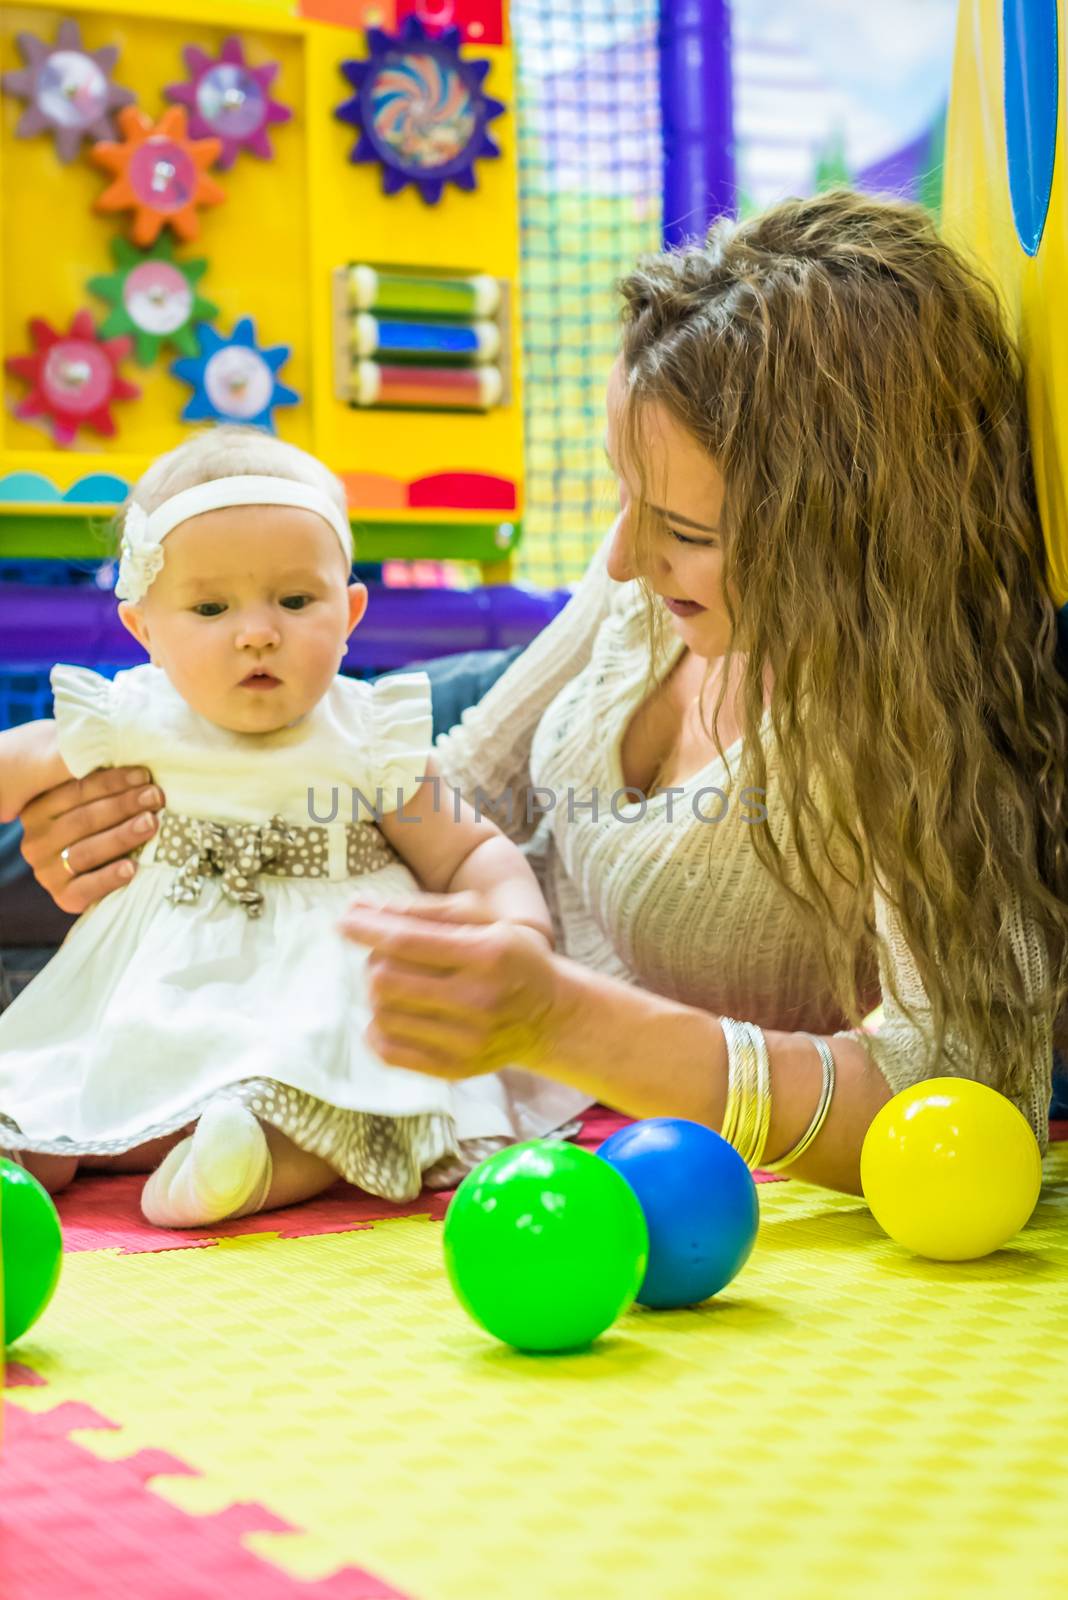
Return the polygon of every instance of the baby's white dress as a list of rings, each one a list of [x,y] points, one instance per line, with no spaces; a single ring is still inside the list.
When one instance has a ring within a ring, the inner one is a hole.
[[[589,1102],[588,1097],[517,1068],[452,1082],[389,1066],[367,1044],[366,950],[341,937],[335,923],[356,890],[385,902],[411,899],[421,892],[416,878],[373,823],[372,806],[386,813],[409,801],[422,779],[433,733],[427,674],[410,672],[367,683],[339,675],[322,701],[299,723],[267,735],[234,734],[202,718],[185,703],[162,670],[146,664],[107,679],[87,669],[60,665],[52,673],[60,754],[75,777],[108,765],[144,765],[165,793],[166,809],[129,885],[89,909],[72,928],[55,956],[0,1018],[0,1147],[60,1154],[113,1154],[188,1126],[218,1092],[230,1093],[356,1185],[393,1200],[412,1199],[424,1182],[445,1186],[501,1144],[556,1131]],[[442,786],[439,802],[451,816],[451,792]]]

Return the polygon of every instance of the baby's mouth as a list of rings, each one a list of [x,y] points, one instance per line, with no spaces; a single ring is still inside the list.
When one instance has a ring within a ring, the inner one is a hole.
[[[272,674],[264,669],[257,669],[246,676],[241,682],[241,687],[265,690],[279,686],[281,681]]]

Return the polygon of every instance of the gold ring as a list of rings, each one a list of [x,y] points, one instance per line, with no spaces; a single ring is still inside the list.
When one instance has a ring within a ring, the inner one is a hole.
[[[64,847],[60,852],[60,859],[67,872],[70,877],[77,876],[69,860],[69,851],[70,847]]]

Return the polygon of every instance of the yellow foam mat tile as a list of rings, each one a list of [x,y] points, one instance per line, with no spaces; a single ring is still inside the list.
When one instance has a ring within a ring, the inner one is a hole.
[[[217,1248],[122,1256],[108,1251],[69,1256],[57,1300],[15,1355],[47,1379],[45,1387],[12,1390],[11,1402],[37,1411],[76,1398],[118,1425],[120,1433],[79,1432],[79,1441],[109,1457],[151,1446],[176,1456],[202,1476],[153,1480],[153,1488],[195,1514],[253,1500],[304,1532],[248,1535],[249,1547],[298,1578],[317,1579],[352,1563],[420,1600],[706,1600],[716,1597],[891,1600],[1060,1599],[1068,1590],[1068,1394],[1063,1355],[1068,1319],[1068,1149],[1048,1158],[1046,1186],[1032,1225],[1008,1248],[981,1262],[949,1266],[913,1259],[883,1237],[861,1202],[794,1183],[763,1187],[761,1238],[744,1272],[715,1302],[686,1313],[631,1312],[587,1354],[528,1358],[499,1346],[471,1325],[451,1296],[441,1261],[441,1225],[416,1216],[355,1233],[283,1240],[268,1234],[219,1243]]]

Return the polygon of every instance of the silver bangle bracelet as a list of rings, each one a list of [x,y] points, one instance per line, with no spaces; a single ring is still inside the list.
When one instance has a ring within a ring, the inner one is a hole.
[[[800,1158],[811,1146],[819,1134],[827,1118],[834,1092],[836,1077],[834,1056],[825,1039],[805,1033],[816,1048],[822,1064],[823,1074],[820,1098],[813,1118],[808,1128],[796,1145],[777,1161],[763,1163],[763,1170],[772,1173],[780,1171]]]
[[[719,1020],[724,1036],[727,1053],[727,1086],[723,1118],[720,1131],[722,1139],[733,1146],[736,1138],[739,1089],[738,1055],[736,1041],[736,1031],[739,1025],[733,1019],[721,1016]]]
[[[720,1020],[726,1041],[728,1062],[728,1082],[721,1136],[733,1146],[750,1167],[756,1166],[765,1148],[770,1121],[770,1065],[763,1031],[755,1025],[722,1016]]]
[[[749,1025],[757,1056],[756,1128],[752,1147],[746,1158],[751,1169],[761,1167],[770,1127],[771,1109],[771,1087],[769,1055],[763,1030],[754,1025]]]
[[[746,1041],[742,1036],[741,1025],[733,1019],[721,1016],[720,1021],[726,1042],[728,1070],[727,1077],[727,1090],[721,1136],[736,1149],[740,1132],[740,1117],[744,1094],[743,1078],[745,1073],[744,1048]]]

